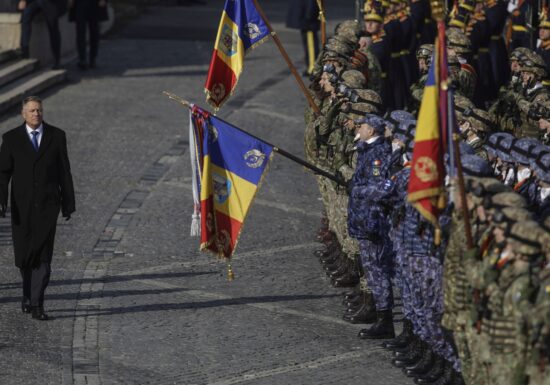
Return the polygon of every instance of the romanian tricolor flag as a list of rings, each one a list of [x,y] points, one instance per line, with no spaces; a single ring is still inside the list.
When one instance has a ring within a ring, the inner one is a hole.
[[[454,118],[452,96],[447,87],[448,77],[447,57],[445,39],[445,26],[441,21],[438,26],[439,32],[435,45],[434,56],[425,85],[423,96],[418,117],[408,190],[408,201],[429,221],[438,229],[438,215],[445,205],[445,170],[443,160],[443,154],[448,150],[447,145],[453,123],[450,121]]]
[[[219,27],[205,87],[205,91],[207,95],[207,102],[216,108],[220,107],[232,94],[242,70],[245,55],[248,51],[264,41],[270,34],[269,28],[258,11],[253,0],[226,0]]]
[[[194,135],[196,139],[192,145],[197,148],[196,155],[197,168],[200,181],[197,185],[199,189],[201,226],[201,250],[208,250],[223,258],[230,259],[234,251],[245,219],[273,153],[273,147],[262,141],[195,106],[192,112],[192,118],[195,128]]]

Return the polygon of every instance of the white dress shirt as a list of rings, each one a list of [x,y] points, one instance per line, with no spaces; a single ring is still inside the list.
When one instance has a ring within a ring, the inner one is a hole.
[[[40,146],[41,141],[43,134],[43,124],[42,124],[35,130],[34,130],[30,127],[27,125],[26,124],[26,129],[30,140],[32,141],[33,136],[32,131],[36,131],[38,132],[37,137],[38,146]]]

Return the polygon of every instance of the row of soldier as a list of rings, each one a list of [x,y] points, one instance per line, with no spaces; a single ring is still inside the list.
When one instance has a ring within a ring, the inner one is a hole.
[[[324,247],[316,252],[334,287],[353,287],[344,296],[344,318],[347,322],[373,324],[359,333],[362,339],[385,339],[384,346],[394,351],[393,363],[419,384],[542,384],[549,381],[550,325],[550,148],[542,142],[548,140],[547,96],[530,98],[532,92],[547,94],[542,81],[546,76],[544,60],[532,50],[517,48],[510,57],[511,80],[501,88],[499,98],[486,111],[468,97],[474,95],[463,90],[474,85],[461,62],[460,42],[452,36],[465,37],[456,28],[448,30],[450,70],[455,91],[455,112],[460,130],[462,167],[466,180],[467,202],[475,247],[466,247],[465,229],[454,180],[448,180],[448,205],[439,220],[441,231],[435,229],[406,199],[416,124],[415,116],[422,96],[424,76],[412,84],[406,105],[409,110],[394,110],[384,97],[384,81],[393,81],[392,74],[383,72],[370,43],[364,44],[364,37],[375,42],[369,29],[370,16],[365,12],[365,28],[355,21],[347,21],[340,24],[321,52],[312,75],[311,93],[323,114],[306,111],[305,152],[308,161],[346,181],[346,188],[322,176],[317,179],[326,214],[318,236]],[[434,45],[424,44],[417,49],[416,69],[422,76],[428,71]],[[393,318],[394,290],[400,293],[403,310],[403,332],[396,338]]]

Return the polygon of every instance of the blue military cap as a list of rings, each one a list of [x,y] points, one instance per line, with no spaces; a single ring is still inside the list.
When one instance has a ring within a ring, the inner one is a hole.
[[[461,156],[466,155],[475,155],[475,149],[470,145],[465,142],[461,141],[460,143],[459,141],[459,148]]]
[[[510,154],[516,162],[526,166],[530,166],[530,157],[531,149],[539,145],[540,144],[536,139],[532,138],[524,137],[526,138],[521,138],[515,141],[512,146]]]
[[[463,171],[466,176],[481,177],[486,177],[493,176],[493,172],[489,162],[478,156],[469,154],[465,154],[461,156],[461,162]]]
[[[415,119],[414,115],[407,111],[401,110],[393,110],[386,118],[386,119],[390,124],[393,133],[397,130],[400,123],[407,121],[415,120]]]
[[[517,139],[511,135],[500,138],[497,142],[496,145],[496,152],[498,157],[502,160],[510,163],[515,161],[511,154],[511,150],[512,146]]]
[[[550,153],[542,152],[538,157],[534,163],[533,168],[536,174],[537,179],[550,184]]]
[[[407,142],[409,140],[414,139],[414,135],[412,133],[414,132],[416,125],[416,120],[407,120],[399,123],[393,133],[393,137],[403,142]]]
[[[550,147],[542,144],[532,148],[531,149],[529,157],[530,163],[531,168],[534,168],[534,163],[541,153],[546,152],[550,153]]]
[[[387,122],[384,119],[377,115],[371,114],[367,114],[362,118],[357,119],[356,118],[355,123],[360,124],[367,124],[373,128],[378,135],[382,135],[384,134]]]
[[[513,138],[515,137],[511,134],[507,132],[498,132],[492,134],[488,137],[484,147],[489,154],[493,156],[498,156],[497,151],[497,146],[500,140],[504,139],[505,138]]]

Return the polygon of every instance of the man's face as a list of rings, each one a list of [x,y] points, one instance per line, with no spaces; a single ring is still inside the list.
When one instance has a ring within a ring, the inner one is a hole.
[[[374,21],[365,21],[365,27],[366,31],[372,34],[375,34],[379,32],[381,25],[381,23]]]
[[[418,67],[420,72],[423,73],[427,73],[429,69],[426,58],[422,57],[421,57],[419,58],[418,59]]]
[[[34,101],[26,103],[22,110],[22,116],[28,126],[34,129],[38,128],[42,124],[43,118],[43,114],[42,107],[41,103]]]
[[[523,71],[521,72],[522,80],[522,81],[524,85],[525,86],[533,83],[535,78],[535,74],[530,72]]]
[[[541,118],[538,122],[539,123],[539,127],[540,129],[545,131],[548,133],[550,133],[550,121]]]
[[[501,228],[497,226],[493,229],[493,233],[496,242],[503,242],[506,240],[504,230]]]
[[[332,85],[329,80],[329,74],[325,72],[326,73],[323,73],[319,82],[319,83],[324,91],[330,93],[331,93],[334,91],[334,87]]]
[[[539,31],[539,36],[540,40],[545,41],[549,40],[550,38],[550,29],[542,28],[540,28]]]
[[[365,141],[373,137],[374,135],[374,130],[371,126],[366,123],[365,123],[358,125],[356,128],[356,135],[359,135],[359,139],[363,141]]]
[[[520,70],[520,66],[518,61],[516,60],[511,60],[510,63],[510,68],[512,73],[518,73]]]

